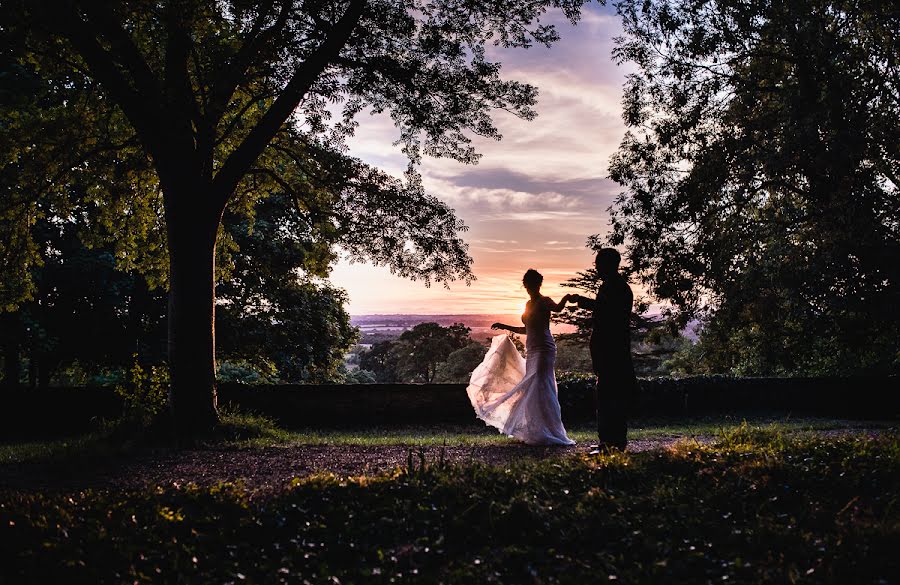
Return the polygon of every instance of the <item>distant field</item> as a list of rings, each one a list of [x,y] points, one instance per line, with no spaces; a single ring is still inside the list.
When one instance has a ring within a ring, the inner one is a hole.
[[[471,337],[477,341],[483,341],[487,338],[499,334],[489,328],[493,323],[500,322],[517,325],[521,322],[521,315],[510,313],[508,314],[478,314],[444,315],[361,315],[351,316],[351,324],[360,328],[361,336],[360,344],[367,344],[396,338],[404,331],[424,322],[434,322],[445,327],[457,323],[462,323],[472,330]],[[555,334],[573,332],[575,327],[562,324],[551,324],[551,331]]]

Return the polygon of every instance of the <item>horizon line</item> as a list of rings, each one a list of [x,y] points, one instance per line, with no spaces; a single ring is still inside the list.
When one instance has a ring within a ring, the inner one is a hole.
[[[426,313],[413,312],[409,313],[356,313],[350,314],[351,317],[368,316],[388,317],[405,316],[468,316],[491,315],[501,315],[506,314],[515,315],[516,313],[493,312],[471,313]]]

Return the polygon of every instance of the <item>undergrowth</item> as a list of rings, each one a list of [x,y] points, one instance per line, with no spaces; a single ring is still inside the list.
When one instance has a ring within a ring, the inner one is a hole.
[[[295,480],[281,494],[259,499],[239,485],[225,484],[209,488],[190,486],[129,492],[89,491],[65,494],[0,492],[0,582],[116,583],[129,582],[308,583],[893,583],[900,571],[896,550],[900,550],[900,438],[890,431],[876,438],[801,436],[743,425],[723,431],[712,444],[687,440],[668,450],[576,456],[504,466],[450,465],[411,451],[406,465],[388,474],[347,478],[326,474]]]

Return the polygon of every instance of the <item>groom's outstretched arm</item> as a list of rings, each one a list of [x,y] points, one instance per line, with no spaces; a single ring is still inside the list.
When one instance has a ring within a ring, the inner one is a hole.
[[[500,323],[494,323],[491,327],[491,329],[498,330],[504,330],[520,334],[526,334],[526,330],[524,326],[520,327],[513,326]]]
[[[572,299],[578,304],[579,308],[591,311],[595,311],[597,303],[596,299],[592,299],[581,295],[573,295]]]

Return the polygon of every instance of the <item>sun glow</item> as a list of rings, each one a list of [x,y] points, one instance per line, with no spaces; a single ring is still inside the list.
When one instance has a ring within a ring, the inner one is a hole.
[[[438,284],[428,288],[419,282],[412,282],[392,275],[387,269],[342,261],[334,269],[331,281],[348,291],[349,301],[348,310],[352,314],[486,314],[522,315],[529,296],[521,284],[522,275],[529,268],[536,267],[537,263],[532,262],[517,269],[497,268],[480,270],[476,259],[476,280],[469,288],[462,283],[452,283],[449,290]],[[572,290],[559,285],[588,266],[592,258],[591,251],[584,249],[577,254],[572,254],[571,266],[559,266],[545,270],[536,268],[545,275],[541,293],[557,301]]]

